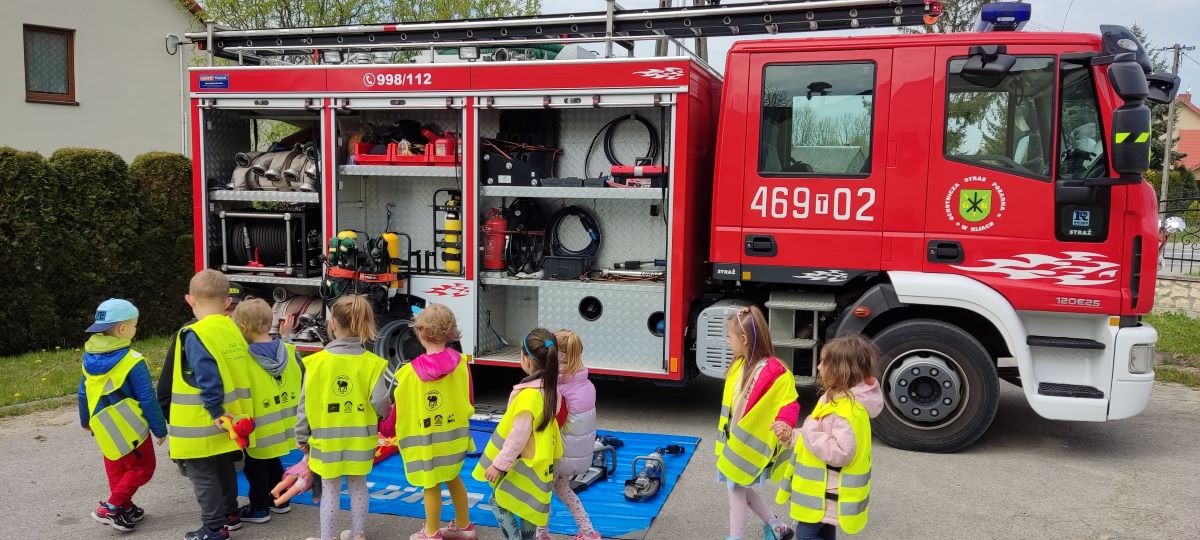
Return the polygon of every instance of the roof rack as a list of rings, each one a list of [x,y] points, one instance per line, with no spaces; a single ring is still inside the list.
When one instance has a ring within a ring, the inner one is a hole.
[[[264,57],[310,55],[316,51],[332,49],[348,52],[366,52],[468,46],[514,46],[550,43],[605,43],[606,57],[611,57],[614,44],[632,52],[634,41],[675,41],[679,38],[773,34],[788,32],[906,26],[928,24],[940,15],[942,2],[930,0],[816,0],[629,10],[620,9],[613,0],[607,0],[607,10],[580,14],[344,26],[235,30],[220,30],[211,22],[205,32],[187,33],[187,37],[208,53],[210,66],[214,56],[252,64],[262,63]]]

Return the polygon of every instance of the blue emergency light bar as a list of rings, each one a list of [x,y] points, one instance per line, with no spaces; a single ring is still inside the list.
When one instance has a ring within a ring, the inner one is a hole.
[[[981,32],[996,31],[1020,31],[1031,18],[1031,5],[1020,2],[993,2],[983,6],[979,22],[975,25],[975,31]]]

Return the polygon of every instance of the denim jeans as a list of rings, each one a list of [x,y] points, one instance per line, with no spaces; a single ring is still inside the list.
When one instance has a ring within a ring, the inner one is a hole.
[[[503,536],[507,540],[534,540],[536,533],[536,526],[520,518],[513,513],[501,508],[497,503],[493,494],[489,502]]]
[[[813,523],[797,522],[795,526],[795,540],[836,540],[836,535],[837,527],[833,525],[825,523]]]

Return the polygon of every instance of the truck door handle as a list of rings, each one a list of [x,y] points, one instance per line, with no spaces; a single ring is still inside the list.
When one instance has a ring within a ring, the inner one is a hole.
[[[777,245],[775,239],[769,235],[748,235],[745,241],[745,254],[748,256],[767,257],[777,255]]]
[[[964,259],[964,255],[961,243],[957,241],[932,240],[928,244],[928,258],[929,262],[938,263],[961,263]]]

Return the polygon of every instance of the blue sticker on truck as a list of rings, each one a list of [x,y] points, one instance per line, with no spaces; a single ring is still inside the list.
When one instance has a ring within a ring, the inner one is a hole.
[[[1091,211],[1073,210],[1072,226],[1079,227],[1085,227],[1090,226],[1091,218]]]
[[[199,76],[199,88],[204,89],[227,89],[229,86],[229,76],[226,74],[207,74]]]

